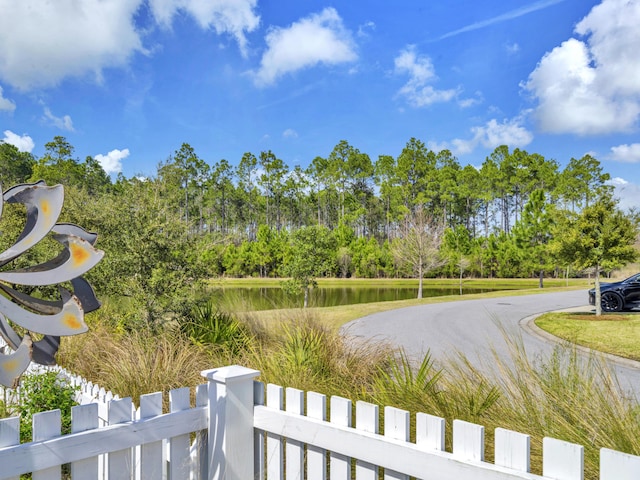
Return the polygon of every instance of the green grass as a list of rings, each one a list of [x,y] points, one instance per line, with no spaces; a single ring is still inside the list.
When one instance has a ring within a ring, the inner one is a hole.
[[[598,317],[591,313],[569,313],[557,312],[542,315],[535,320],[536,325],[549,333],[567,341],[603,352],[635,360],[640,361],[640,313],[625,313],[621,314],[605,313]]]
[[[487,298],[496,298],[506,296],[516,296],[538,294],[587,288],[584,280],[582,285],[575,285],[568,287],[554,287],[541,289],[537,288],[530,288],[518,290],[503,290],[477,294],[453,295],[383,302],[357,304],[318,308],[308,308],[307,311],[320,319],[321,323],[331,328],[339,328],[346,323],[371,314],[410,306],[431,304]],[[269,323],[277,323],[280,318],[292,316],[303,309],[280,309],[257,311],[246,314],[254,318]]]
[[[463,279],[463,286],[467,288],[488,289],[501,289],[493,292],[459,295],[452,295],[393,301],[355,304],[327,307],[311,307],[306,310],[317,318],[323,325],[336,329],[351,321],[367,315],[390,310],[418,305],[440,303],[453,301],[547,293],[561,291],[590,288],[590,281],[586,279],[544,279],[544,289],[538,288],[538,279],[498,279]],[[417,292],[418,279],[332,279],[318,279],[319,287],[331,288],[348,287],[361,287],[416,288]],[[300,314],[301,308],[276,308],[257,311],[250,305],[227,298],[227,302],[233,312],[245,312],[241,316],[271,324],[276,324],[283,318],[289,318]],[[282,279],[270,278],[220,278],[209,281],[209,287],[244,287],[248,288],[279,287]],[[459,284],[459,279],[424,279],[424,288],[456,288]]]

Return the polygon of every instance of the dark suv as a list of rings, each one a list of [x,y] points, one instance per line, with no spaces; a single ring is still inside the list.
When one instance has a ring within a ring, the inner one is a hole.
[[[611,283],[600,283],[601,293],[601,307],[604,312],[616,312],[627,309],[631,309],[636,307],[640,307],[640,274],[636,274],[628,278],[619,282]],[[595,306],[595,288],[589,291],[589,303]]]

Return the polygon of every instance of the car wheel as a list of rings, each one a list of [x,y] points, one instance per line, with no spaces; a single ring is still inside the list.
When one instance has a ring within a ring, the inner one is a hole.
[[[602,294],[601,301],[601,306],[603,311],[610,312],[617,312],[622,310],[623,306],[623,302],[620,296],[611,292],[607,292]]]

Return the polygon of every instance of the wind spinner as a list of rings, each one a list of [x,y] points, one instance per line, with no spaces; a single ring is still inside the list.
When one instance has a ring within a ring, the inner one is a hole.
[[[26,209],[26,222],[23,230],[13,245],[0,253],[0,334],[14,353],[0,352],[0,384],[9,387],[16,386],[21,375],[32,361],[44,365],[54,365],[61,336],[84,333],[89,329],[84,321],[84,314],[98,309],[100,305],[91,286],[82,276],[100,261],[105,252],[94,248],[97,235],[73,224],[56,223],[62,209],[64,194],[62,185],[48,186],[42,181],[32,184],[23,184],[12,187],[3,194],[0,203],[0,216],[5,203],[23,204]],[[57,256],[44,263],[24,268],[11,268],[11,263],[48,235],[64,247]],[[53,301],[41,299],[14,289],[15,285],[32,286],[55,285],[70,281],[73,292],[58,285],[59,298]],[[22,335],[15,329],[16,325],[21,327]],[[39,334],[36,341],[32,338],[32,334]]]

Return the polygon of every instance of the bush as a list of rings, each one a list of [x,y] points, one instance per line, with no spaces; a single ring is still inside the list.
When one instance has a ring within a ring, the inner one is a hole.
[[[63,434],[71,433],[71,408],[76,405],[75,395],[78,388],[71,385],[67,379],[58,375],[57,372],[49,371],[44,373],[28,374],[22,377],[20,389],[19,402],[13,410],[21,417],[20,430],[21,442],[30,442],[32,438],[32,419],[34,414],[57,409],[61,410],[61,425]]]
[[[180,321],[180,330],[194,345],[207,346],[217,345],[236,354],[245,348],[250,342],[250,336],[247,328],[229,313],[219,309],[212,300],[203,303],[197,304],[192,308],[188,318]]]

